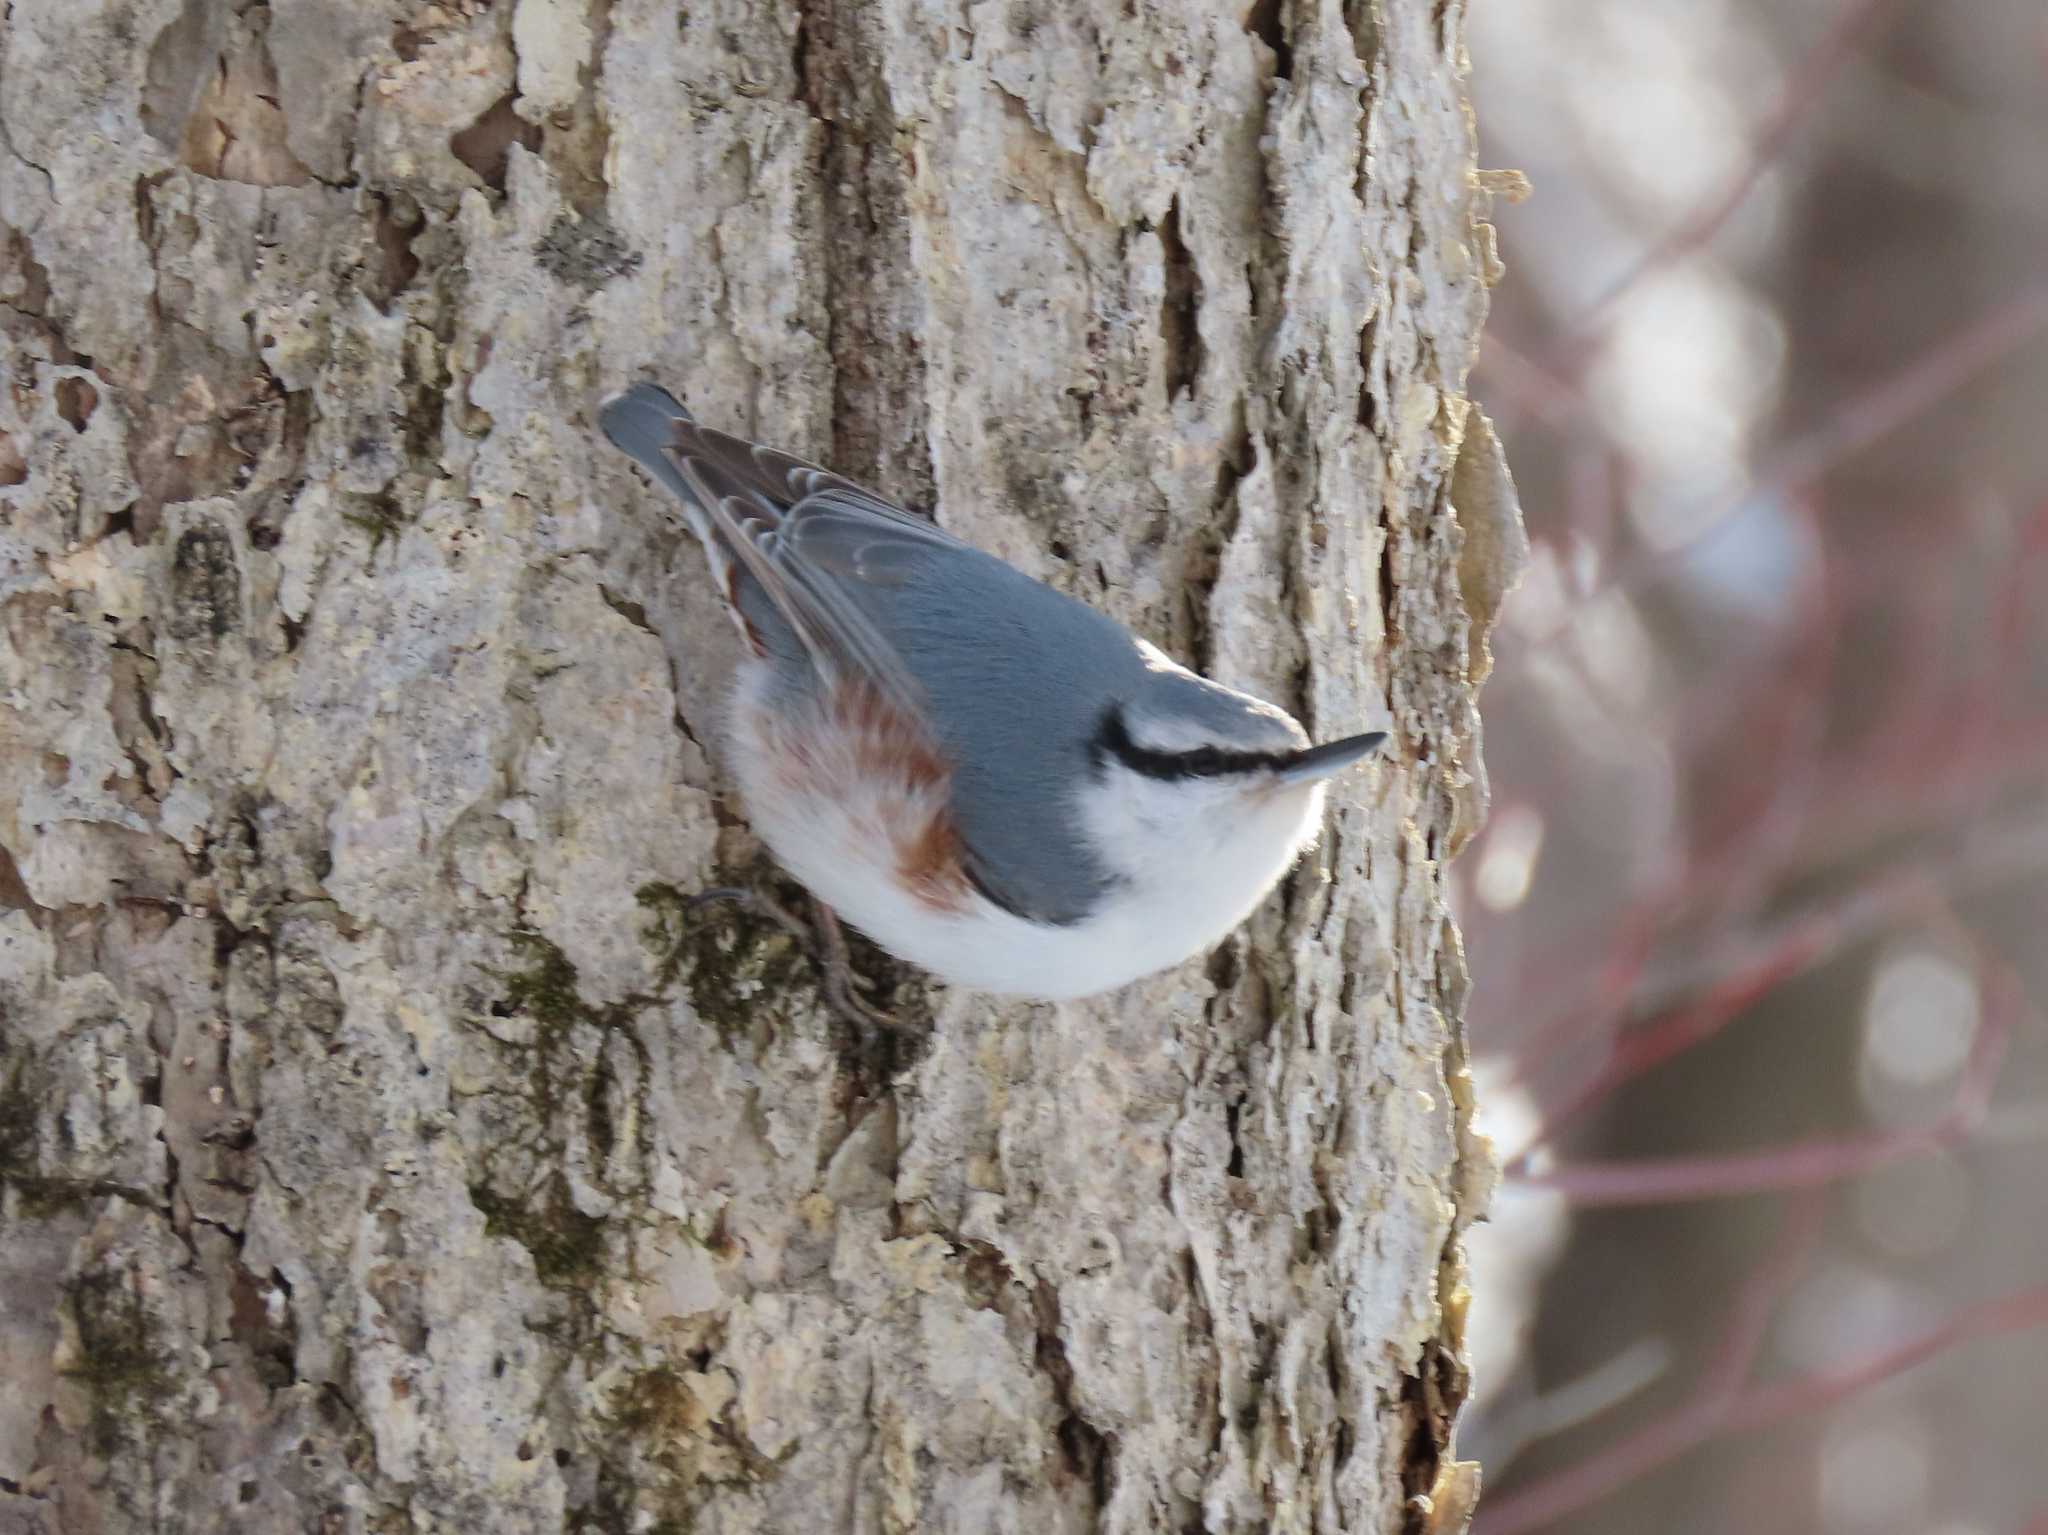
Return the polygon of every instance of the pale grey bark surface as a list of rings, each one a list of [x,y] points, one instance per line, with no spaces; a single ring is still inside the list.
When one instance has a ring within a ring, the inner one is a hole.
[[[8,0],[0,59],[0,1255],[0,1530],[1384,1531],[1456,1528],[1471,1491],[1446,1442],[1462,1389],[1459,1231],[1484,1195],[1458,1036],[1464,971],[1439,871],[1483,810],[1473,689],[1518,525],[1496,446],[1462,397],[1491,263],[1460,79],[1460,4],[619,0]],[[733,643],[676,519],[591,430],[603,394],[643,374],[670,383],[704,416],[860,475],[1327,733],[1393,721],[1389,764],[1349,783],[1318,853],[1218,956],[1089,1006],[996,1006],[860,956],[929,1043],[862,1040],[821,1012],[810,967],[772,926],[677,908],[673,893],[765,874],[719,771],[714,723]]]

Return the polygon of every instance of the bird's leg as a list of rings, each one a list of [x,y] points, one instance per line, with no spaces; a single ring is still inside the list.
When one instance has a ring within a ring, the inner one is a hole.
[[[762,890],[740,886],[711,887],[688,899],[690,908],[727,900],[776,923],[803,947],[821,973],[823,998],[836,1014],[856,1027],[864,1025],[899,1032],[905,1027],[895,1019],[862,1001],[854,992],[861,981],[852,970],[843,932],[830,906],[813,896],[811,900],[814,921],[807,923]]]
[[[843,933],[835,913],[825,902],[813,895],[812,905],[820,955],[818,962],[824,975],[826,999],[844,1018],[895,1032],[903,1031],[904,1026],[890,1015],[872,1007],[853,993],[859,981],[852,969]]]
[[[760,889],[744,886],[722,886],[708,888],[687,899],[685,906],[690,909],[727,901],[757,915],[773,921],[809,951],[815,949],[815,936],[810,927],[780,903]]]

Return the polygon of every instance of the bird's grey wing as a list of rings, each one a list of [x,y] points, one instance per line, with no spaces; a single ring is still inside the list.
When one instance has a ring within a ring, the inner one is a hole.
[[[605,408],[607,434],[710,520],[711,530],[801,645],[802,656],[828,681],[861,678],[926,724],[952,764],[951,805],[969,874],[990,898],[1014,913],[1046,923],[1076,922],[1095,908],[1109,881],[1080,829],[1074,795],[1093,767],[1089,749],[1104,700],[1103,667],[1137,670],[1135,646],[1117,625],[926,521],[813,464],[699,425],[663,391],[641,384]]]
[[[643,384],[616,403],[633,402],[654,412],[659,434],[654,445],[662,466],[691,471],[717,498],[738,497],[771,524],[780,524],[801,510],[819,524],[818,535],[825,536],[827,528],[883,539],[893,532],[900,539],[925,545],[968,547],[927,519],[908,512],[844,477],[797,457],[700,424],[665,392]],[[640,445],[621,441],[620,445],[647,462]]]
[[[1077,921],[1092,912],[1109,882],[1080,829],[1075,792],[1095,767],[1090,752],[1103,703],[1093,679],[1075,674],[1093,658],[1134,663],[1135,646],[1116,625],[982,551],[855,488],[827,486],[790,507],[774,537],[771,558],[788,585],[847,647],[858,643],[863,675],[901,689],[951,765],[949,801],[966,871],[986,896],[1014,914],[1050,924]]]
[[[970,872],[987,895],[1017,915],[1057,925],[1079,921],[1095,911],[1113,882],[1083,825],[1082,792],[1097,774],[1096,744],[1107,708],[1141,686],[1146,664],[1133,638],[1115,622],[982,551],[966,547],[935,550],[889,565],[890,586],[858,588],[875,606],[876,621],[909,664],[926,701],[924,715],[952,765],[951,808]]]
[[[781,528],[786,556],[842,580],[870,588],[899,586],[935,556],[962,551],[988,558],[925,519],[917,518],[857,487],[831,486],[810,494],[789,509]]]
[[[766,537],[769,558],[809,623],[831,635],[838,653],[854,659],[862,676],[911,709],[932,733],[951,765],[950,806],[965,869],[984,894],[1014,914],[1040,922],[1073,923],[1092,912],[1109,883],[1079,825],[1075,791],[1094,768],[1089,748],[1100,720],[1101,699],[1074,668],[1092,656],[1135,657],[1131,639],[1107,620],[985,553],[891,509],[863,492],[828,487],[791,506],[778,531]]]
[[[662,392],[642,386],[623,397],[656,423],[652,457],[664,480],[704,512],[716,537],[786,623],[814,668],[829,683],[863,680],[898,707],[919,712],[923,703],[916,679],[847,583],[887,579],[885,572],[906,547],[966,548],[941,530],[817,465],[703,426]]]

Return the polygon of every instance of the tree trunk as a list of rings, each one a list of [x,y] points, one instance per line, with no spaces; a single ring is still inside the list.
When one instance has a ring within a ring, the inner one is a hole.
[[[1484,1194],[1459,1037],[1464,970],[1439,871],[1483,810],[1473,696],[1519,527],[1496,444],[1462,396],[1491,264],[1462,89],[1457,0],[1146,6],[986,0],[956,8],[824,0],[9,0],[0,68],[0,311],[12,387],[0,394],[0,1275],[0,1524],[9,1530],[1384,1531],[1459,1529],[1474,1479],[1448,1455],[1462,1384],[1459,1232]],[[635,375],[667,381],[704,417],[863,476],[1224,679],[1282,701],[1324,735],[1394,721],[1390,761],[1349,781],[1318,851],[1215,957],[1085,1006],[997,1006],[856,952],[915,1043],[855,1034],[821,1009],[811,965],[773,924],[681,901],[707,885],[771,878],[722,778],[714,728],[734,649],[693,542],[592,427],[598,401]]]

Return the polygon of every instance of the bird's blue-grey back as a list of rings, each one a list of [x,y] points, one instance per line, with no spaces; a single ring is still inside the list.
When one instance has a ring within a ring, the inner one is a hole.
[[[876,619],[905,656],[928,701],[927,718],[954,765],[953,805],[956,822],[974,857],[974,873],[995,899],[1020,915],[1055,923],[1081,920],[1108,891],[1112,879],[1083,830],[1079,793],[1099,769],[1093,752],[1105,711],[1142,681],[1143,663],[1129,636],[1111,621],[979,550],[933,551],[931,557],[876,607]]]

